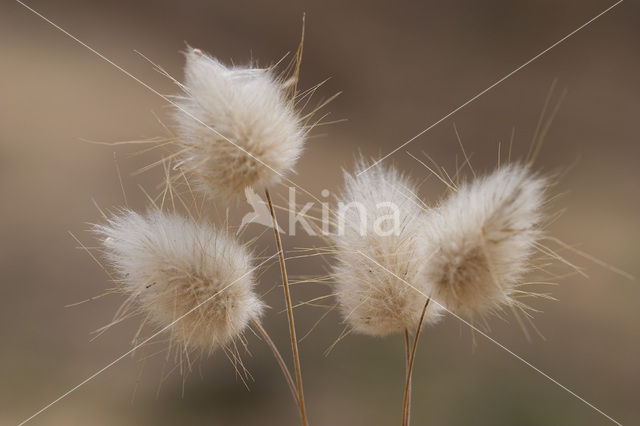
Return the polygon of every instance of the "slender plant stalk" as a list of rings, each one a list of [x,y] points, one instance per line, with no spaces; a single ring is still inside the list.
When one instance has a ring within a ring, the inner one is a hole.
[[[291,391],[293,397],[297,405],[299,405],[299,399],[297,393],[296,387],[292,377],[282,356],[278,350],[276,346],[262,325],[258,320],[254,318],[253,321],[254,325],[272,351],[281,369]]]
[[[403,413],[402,426],[409,426],[410,403],[411,383],[411,379],[417,346],[418,341],[424,318],[428,306],[431,298],[428,298],[425,303],[415,334],[407,368],[407,374],[403,402]]]
[[[275,213],[269,191],[265,188],[265,193],[273,223],[274,232],[279,258],[285,298],[288,318],[296,378],[299,409],[303,426],[308,426],[303,389],[301,368],[293,312],[290,292],[282,244]]]
[[[408,373],[409,369],[410,356],[411,350],[411,343],[409,331],[406,327],[404,333],[405,346],[406,360],[405,358],[406,373]],[[404,404],[403,411],[403,418],[406,418],[406,424],[408,425],[410,422],[410,410],[411,404]],[[408,401],[411,401],[412,384],[410,378],[409,385],[409,390]],[[404,426],[404,420],[402,425]]]

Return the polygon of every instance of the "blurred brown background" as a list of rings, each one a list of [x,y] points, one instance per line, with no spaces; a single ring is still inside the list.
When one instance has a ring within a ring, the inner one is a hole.
[[[340,167],[349,167],[358,150],[370,156],[388,152],[612,4],[605,0],[582,1],[316,2],[121,1],[97,2],[32,0],[28,4],[161,92],[174,93],[176,88],[133,52],[135,48],[180,78],[185,41],[226,61],[271,63],[297,46],[302,13],[307,13],[307,34],[301,88],[332,77],[319,91],[320,98],[344,91],[328,108],[330,118],[349,121],[317,129],[299,165],[296,182],[318,195],[324,187],[334,192],[340,187]],[[158,156],[130,157],[135,148],[92,145],[79,140],[115,141],[146,138],[163,134],[151,112],[166,116],[166,103],[18,4],[7,0],[0,5],[0,320],[0,424],[18,423],[129,349],[138,321],[128,321],[89,343],[92,331],[109,322],[122,297],[109,296],[68,309],[63,306],[100,294],[110,286],[107,276],[69,236],[68,230],[92,246],[87,224],[101,220],[92,200],[107,208],[123,204],[112,153],[117,152],[130,206],[143,210],[145,202],[137,184],[153,190],[161,171],[135,176],[131,173]],[[559,79],[555,97],[565,88],[569,91],[548,135],[537,166],[544,171],[561,171],[574,164],[556,189],[565,194],[555,205],[568,210],[551,226],[550,233],[635,275],[640,275],[638,219],[640,76],[638,5],[628,0],[408,146],[415,156],[425,152],[450,169],[461,156],[451,124],[456,123],[476,169],[487,170],[495,165],[498,142],[505,147],[515,126],[514,156],[525,154],[552,79]],[[546,338],[527,341],[514,319],[490,321],[493,337],[625,425],[640,421],[639,386],[640,313],[638,284],[569,253],[570,260],[585,267],[590,277],[570,276],[551,290],[558,301],[536,301],[533,306],[543,311],[534,322]],[[129,356],[34,419],[31,424],[50,425],[205,425],[296,425],[298,415],[271,355],[254,336],[248,336],[251,351],[243,357],[255,380],[247,391],[221,352],[206,360],[185,381],[176,373],[158,389],[165,360],[162,354],[145,361]],[[414,384],[413,425],[592,425],[609,423],[604,417],[479,335],[474,346],[471,332],[452,317],[425,332],[419,349]],[[313,425],[386,425],[399,423],[404,366],[402,338],[375,339],[347,336],[327,358],[322,354],[343,330],[338,317],[330,314],[301,345],[310,418]],[[271,307],[265,324],[287,356],[287,327],[279,288],[265,297]],[[318,259],[290,261],[292,275],[324,274],[324,264]],[[391,160],[420,180],[429,173],[402,150]],[[304,334],[325,311],[305,306],[297,311],[299,334]],[[294,296],[299,302],[330,291],[325,287],[308,283],[295,288]],[[289,236],[284,243],[289,248],[322,245],[321,240]],[[279,281],[275,263],[262,277],[260,288],[265,292]],[[435,200],[444,189],[432,179],[423,189],[427,200]],[[274,251],[270,234],[257,241],[255,249],[267,253]],[[231,220],[236,226],[248,206],[242,206]],[[263,230],[251,224],[247,238]]]

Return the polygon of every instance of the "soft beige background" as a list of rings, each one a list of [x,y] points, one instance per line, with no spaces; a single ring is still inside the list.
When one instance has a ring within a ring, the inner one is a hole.
[[[318,129],[298,167],[297,182],[317,194],[325,188],[334,192],[340,187],[340,167],[349,167],[358,150],[368,155],[386,153],[606,8],[611,1],[568,1],[342,2],[330,0],[313,2],[131,1],[29,1],[30,5],[165,94],[176,90],[132,50],[137,49],[179,77],[185,40],[227,61],[269,63],[296,48],[302,12],[307,11],[307,33],[302,88],[332,77],[319,91],[320,98],[344,91],[329,107],[331,118],[349,121]],[[130,348],[137,321],[126,322],[90,343],[91,332],[108,322],[123,298],[111,295],[70,309],[63,306],[102,293],[109,285],[107,275],[72,241],[69,230],[91,245],[87,224],[100,219],[92,200],[107,208],[123,204],[111,147],[83,143],[80,139],[111,141],[151,137],[161,133],[152,112],[165,117],[167,110],[163,101],[13,1],[4,0],[0,10],[0,424],[16,424]],[[478,170],[495,166],[498,141],[507,144],[512,126],[516,127],[515,155],[525,153],[552,79],[569,91],[548,135],[538,166],[548,172],[575,165],[559,182],[557,208],[568,210],[549,230],[554,235],[637,276],[640,232],[638,117],[640,111],[639,6],[628,0],[407,147],[415,156],[424,151],[450,169],[460,155],[452,128],[454,120]],[[490,321],[492,336],[621,422],[634,425],[640,418],[637,389],[640,385],[640,317],[638,284],[571,254],[568,258],[586,268],[590,278],[570,277],[551,290],[558,302],[534,302],[541,311],[535,323],[547,339],[528,342],[513,319]],[[157,391],[165,362],[162,354],[147,360],[128,357],[34,419],[32,424],[53,425],[296,424],[297,414],[275,363],[258,339],[249,335],[250,354],[243,357],[255,380],[247,392],[222,353],[203,362],[184,384],[176,373]],[[415,379],[413,425],[470,425],[609,424],[605,418],[479,335],[474,348],[470,331],[452,317],[426,332],[420,346]],[[322,354],[343,329],[338,317],[330,315],[301,345],[310,418],[314,425],[383,425],[399,423],[404,350],[399,336],[382,340],[353,336],[346,337],[327,358]],[[153,189],[159,173],[131,176],[135,170],[158,156],[129,157],[132,148],[116,148],[130,205],[141,210],[145,205],[137,184]],[[265,324],[285,351],[288,331],[279,288],[265,297],[271,308]],[[324,274],[324,263],[316,259],[289,262],[292,275]],[[428,173],[402,150],[392,157],[395,163],[420,180]],[[320,308],[304,307],[296,311],[301,335],[324,313]],[[322,286],[310,284],[297,287],[293,296],[301,301],[330,291]],[[274,264],[262,277],[260,288],[265,292],[279,281]],[[288,248],[321,245],[320,240],[296,237],[284,240]],[[432,179],[424,188],[424,198],[434,201],[443,189]],[[267,234],[256,243],[257,251],[273,253],[271,237]],[[241,206],[230,220],[237,225],[247,206]],[[254,224],[247,237],[263,231]]]

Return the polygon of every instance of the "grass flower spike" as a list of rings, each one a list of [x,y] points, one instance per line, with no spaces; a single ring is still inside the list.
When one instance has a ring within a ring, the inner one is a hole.
[[[124,211],[108,220],[107,224],[95,226],[95,231],[101,237],[107,258],[117,272],[118,278],[123,290],[141,313],[158,326],[164,327],[180,318],[170,329],[171,338],[185,347],[209,352],[228,344],[242,333],[251,321],[260,317],[264,306],[253,291],[255,282],[251,256],[247,249],[225,232],[217,230],[206,223],[198,224],[180,216],[155,210],[143,215],[130,211]]]
[[[192,176],[196,187],[211,198],[236,199],[243,196],[246,186],[262,190],[279,182],[283,176],[292,170],[303,148],[305,133],[300,119],[294,110],[293,103],[287,95],[285,84],[276,77],[271,69],[243,67],[227,67],[214,58],[190,47],[186,53],[185,80],[182,86],[184,93],[175,100],[179,108],[175,110],[180,167]]]
[[[387,169],[377,166],[358,176],[358,172],[366,168],[361,161],[353,175],[345,173],[345,189],[340,197],[339,224],[337,232],[333,237],[337,252],[335,265],[332,272],[337,288],[337,299],[344,318],[354,331],[368,335],[381,336],[414,328],[418,325],[426,299],[407,283],[411,284],[425,294],[430,292],[421,276],[424,259],[420,257],[420,224],[417,219],[424,213],[421,202],[415,195],[417,191],[413,183],[392,168]],[[431,306],[425,318],[425,322],[433,322],[439,318],[436,307]]]
[[[293,313],[293,306],[287,277],[284,253],[269,189],[280,181],[287,173],[291,172],[302,151],[306,130],[302,119],[294,110],[296,90],[304,37],[304,23],[303,34],[297,53],[292,76],[286,82],[276,76],[272,68],[227,67],[214,58],[190,47],[186,54],[185,82],[180,85],[184,93],[177,97],[177,107],[174,116],[177,124],[178,166],[192,176],[196,189],[213,199],[219,198],[229,201],[244,197],[246,187],[264,191],[270,208],[283,281],[294,363],[297,389],[295,396],[299,406],[303,426],[307,425],[301,370]]]
[[[428,213],[424,230],[426,257],[430,258],[424,271],[424,280],[434,287],[433,299],[455,312],[470,317],[489,313],[503,306],[512,304],[514,289],[529,268],[529,260],[541,232],[540,225],[547,184],[547,180],[533,175],[526,166],[510,165],[498,169],[489,175],[463,185],[453,193],[437,208]]]

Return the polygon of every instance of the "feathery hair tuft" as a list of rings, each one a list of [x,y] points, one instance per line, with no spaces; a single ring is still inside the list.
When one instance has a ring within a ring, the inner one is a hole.
[[[353,175],[345,172],[345,190],[338,198],[344,209],[338,219],[344,226],[332,238],[337,250],[336,261],[332,274],[337,287],[337,299],[345,321],[356,331],[364,334],[380,336],[417,327],[426,300],[416,289],[428,296],[430,292],[421,279],[421,272],[424,261],[420,256],[420,224],[417,219],[423,212],[415,185],[395,169],[376,166],[358,176],[359,171],[367,168],[361,159]],[[427,311],[424,322],[435,322],[439,317],[437,306],[431,305]],[[393,214],[397,214],[397,226],[394,233],[387,232],[393,225]],[[384,269],[367,258],[363,254],[378,262]]]
[[[185,80],[182,86],[184,93],[177,97],[176,103],[179,107],[174,113],[180,150],[179,166],[193,177],[196,187],[211,198],[233,200],[243,196],[245,187],[252,187],[260,190],[277,184],[283,176],[292,170],[303,149],[305,133],[300,119],[294,110],[293,103],[287,96],[285,84],[273,74],[273,70],[247,67],[227,67],[214,58],[196,49],[189,48],[186,53]],[[194,117],[206,124],[209,128],[192,118]]]
[[[139,310],[157,325],[164,327],[186,314],[170,328],[171,337],[186,347],[211,351],[218,347],[226,345],[242,333],[250,321],[261,316],[263,305],[253,291],[255,283],[250,253],[228,234],[204,223],[198,224],[178,215],[153,210],[143,216],[128,209],[111,218],[105,225],[95,225],[95,231],[102,240],[107,258],[116,271],[123,290],[136,304]],[[195,307],[209,298],[211,299],[187,315]]]
[[[498,169],[489,175],[463,185],[437,208],[426,214],[423,227],[425,257],[429,258],[423,279],[434,288],[434,299],[452,311],[471,317],[488,313],[513,302],[512,298],[514,287],[528,270],[530,257],[541,232],[540,227],[547,180],[532,174],[526,166],[510,165]]]

